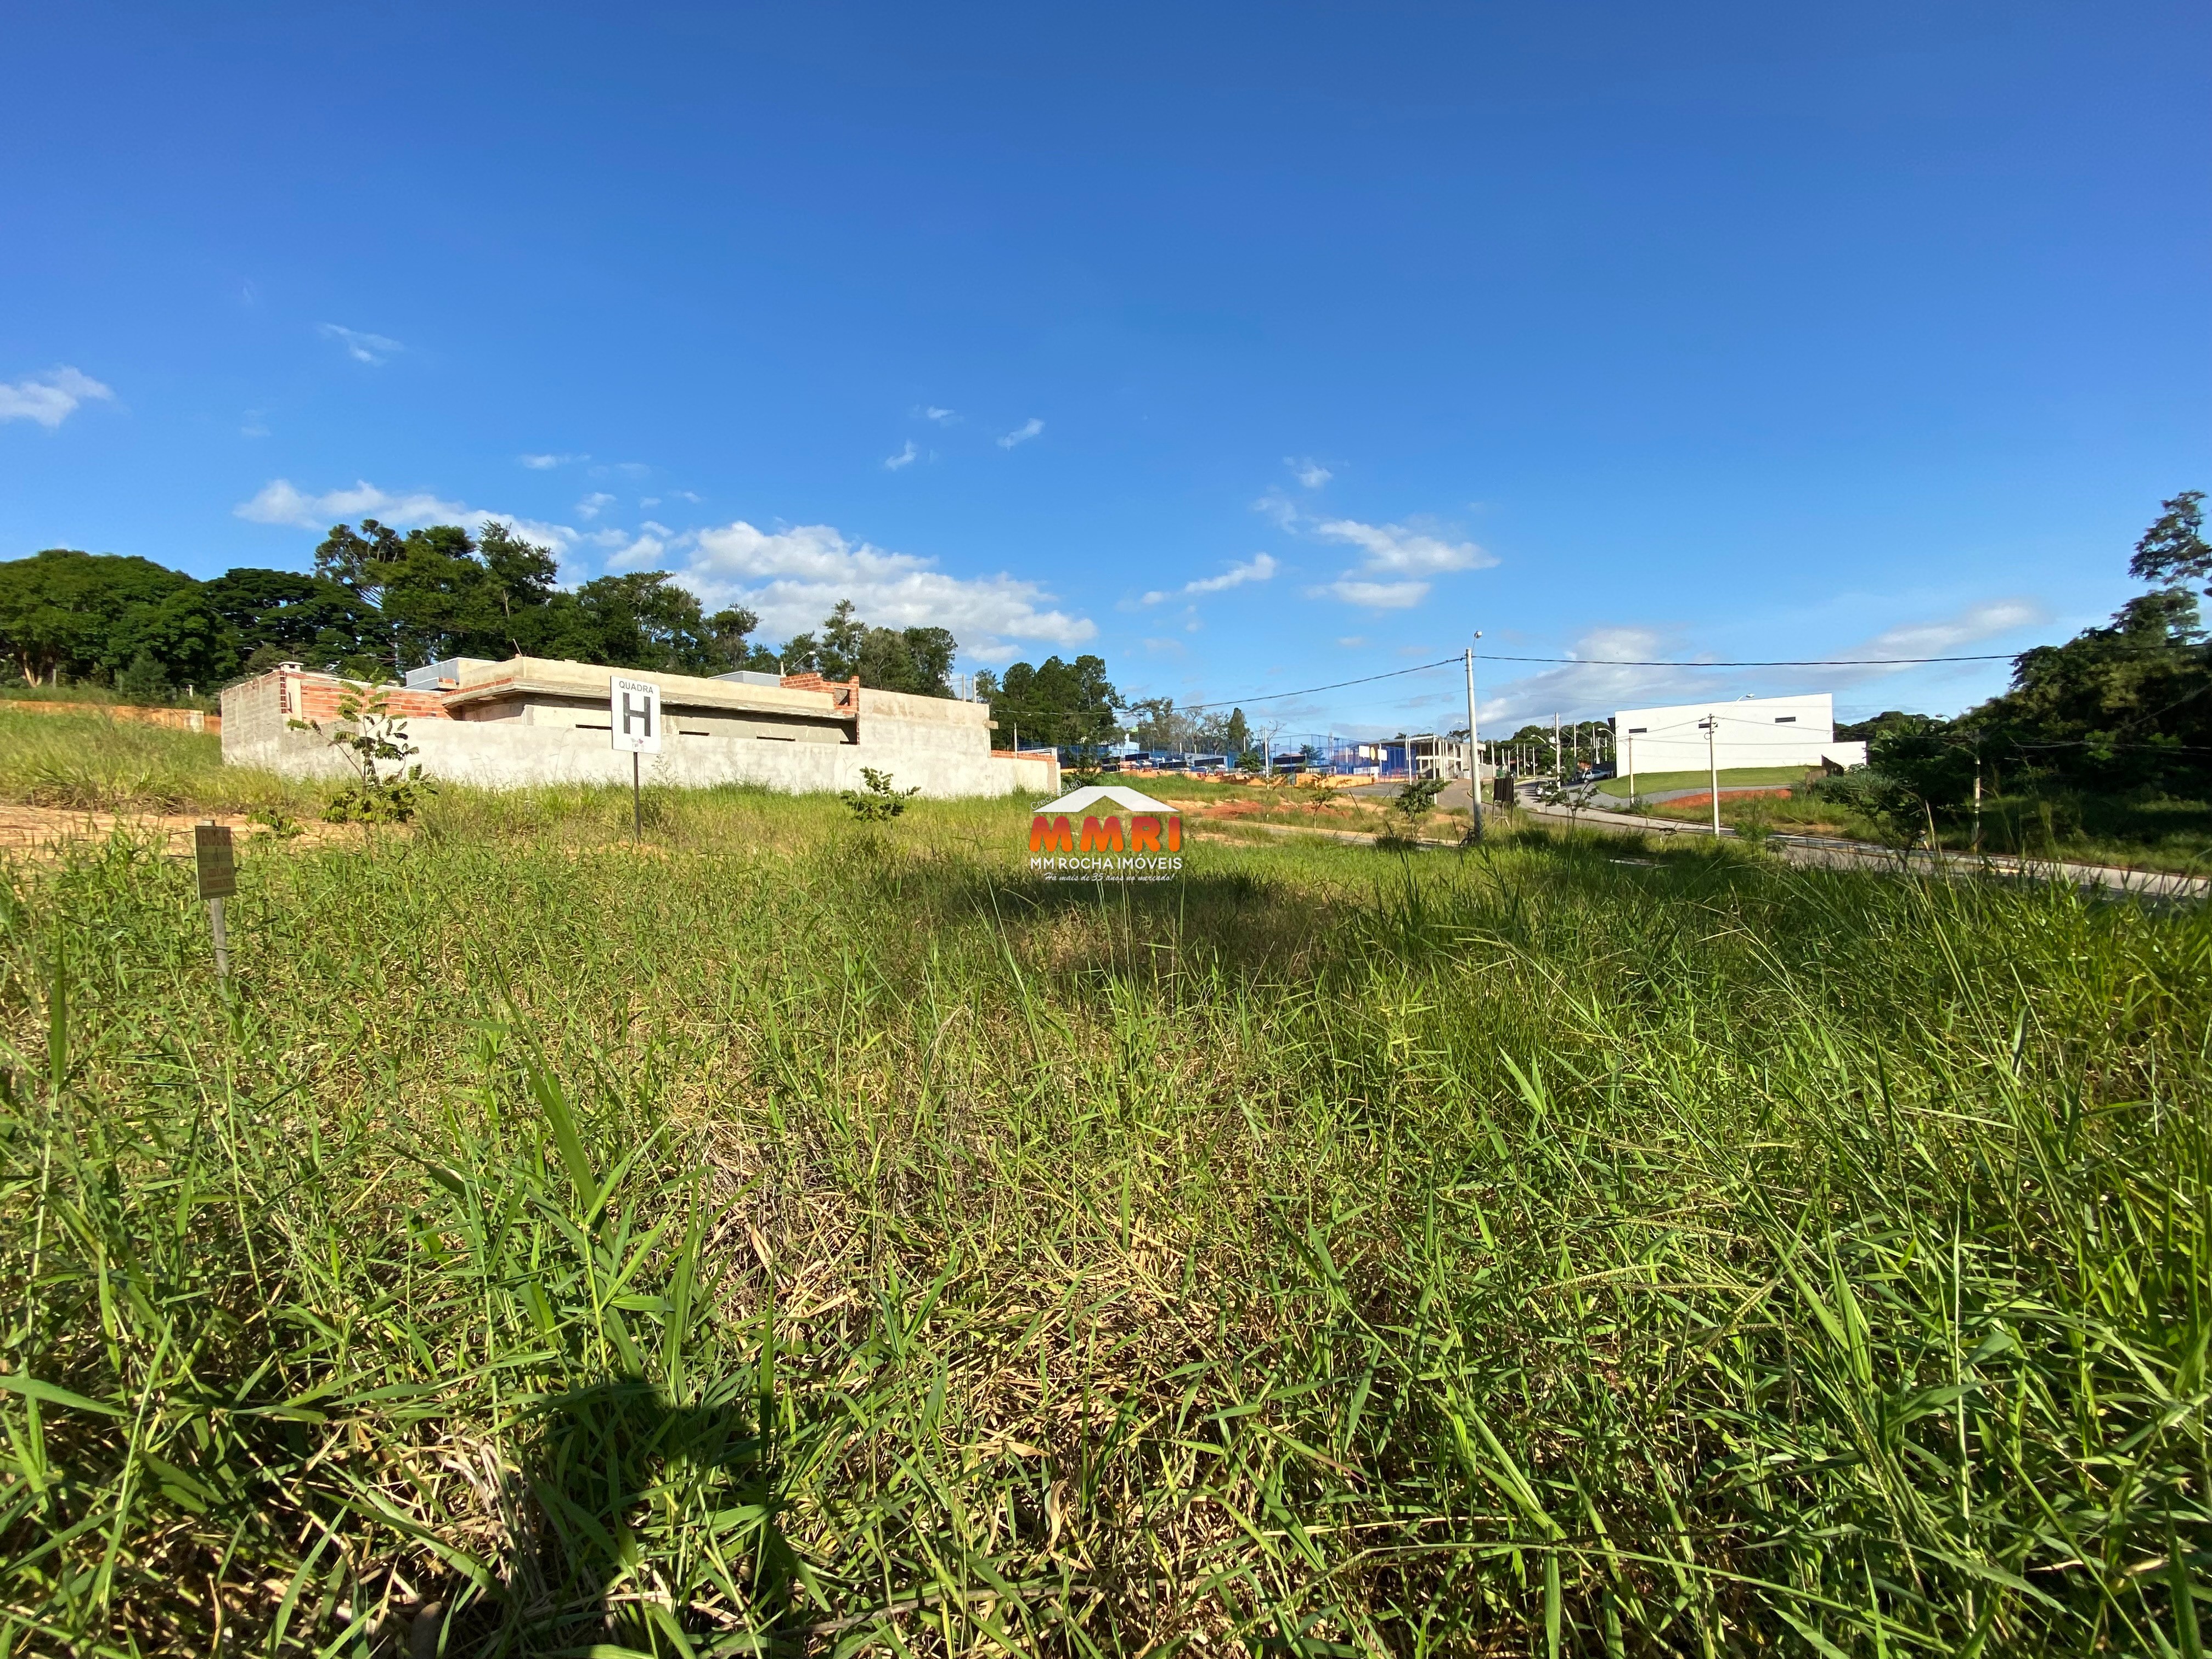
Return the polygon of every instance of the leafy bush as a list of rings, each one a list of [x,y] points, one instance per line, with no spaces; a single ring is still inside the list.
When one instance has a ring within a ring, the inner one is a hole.
[[[862,822],[888,821],[904,814],[909,801],[921,793],[919,785],[902,791],[894,788],[892,774],[864,766],[861,769],[866,792],[842,791],[839,797],[855,818]]]
[[[337,719],[327,734],[319,721],[289,720],[292,728],[315,731],[344,755],[356,775],[331,796],[323,813],[326,823],[410,823],[437,786],[423,780],[420,763],[410,765],[407,758],[419,752],[419,747],[406,742],[405,720],[390,713],[390,686],[374,684],[349,684],[341,698]]]

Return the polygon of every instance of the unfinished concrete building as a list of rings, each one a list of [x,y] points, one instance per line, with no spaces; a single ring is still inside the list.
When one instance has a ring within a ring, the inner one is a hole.
[[[457,659],[410,676],[410,684],[386,692],[427,777],[495,788],[571,782],[629,783],[632,757],[611,744],[610,690],[613,678],[653,680],[661,693],[663,750],[643,758],[648,781],[682,787],[746,781],[793,793],[862,788],[863,767],[890,774],[896,784],[936,798],[1058,792],[1059,767],[1053,755],[994,750],[987,704],[880,691],[809,675],[780,678],[752,674],[716,679],[520,656],[504,662]],[[288,663],[222,692],[222,750],[226,763],[301,776],[339,776],[348,765],[323,734],[294,728],[294,720],[333,725],[349,683]]]

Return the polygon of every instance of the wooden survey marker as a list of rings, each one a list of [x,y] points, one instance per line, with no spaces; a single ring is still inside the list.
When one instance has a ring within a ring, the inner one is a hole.
[[[236,866],[230,828],[208,822],[195,827],[196,869],[198,896],[209,904],[217,981],[227,981],[228,969],[225,901],[236,893]]]

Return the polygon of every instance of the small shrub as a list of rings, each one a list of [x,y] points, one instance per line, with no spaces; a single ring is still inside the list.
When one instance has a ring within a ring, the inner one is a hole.
[[[279,840],[294,840],[304,833],[304,826],[298,818],[288,811],[280,805],[273,805],[255,809],[248,813],[249,820],[264,827],[273,838]]]
[[[1774,811],[1771,803],[1765,798],[1754,797],[1743,802],[1733,813],[1733,826],[1739,839],[1755,851],[1764,850],[1775,832]]]
[[[869,823],[884,821],[899,817],[905,811],[908,802],[921,793],[919,786],[902,790],[895,790],[891,774],[865,767],[861,769],[866,792],[842,791],[839,797],[858,821]]]
[[[1387,851],[1405,851],[1421,844],[1417,832],[1421,818],[1432,809],[1445,784],[1440,778],[1407,780],[1392,803],[1389,817],[1376,839],[1376,847]]]
[[[331,745],[343,751],[357,775],[333,795],[324,810],[326,823],[406,823],[412,822],[436,786],[423,780],[420,763],[409,765],[408,757],[419,752],[418,747],[406,742],[405,720],[390,714],[390,688],[379,683],[349,684],[342,698],[335,729],[327,734]],[[323,733],[321,723],[292,720],[291,727]]]

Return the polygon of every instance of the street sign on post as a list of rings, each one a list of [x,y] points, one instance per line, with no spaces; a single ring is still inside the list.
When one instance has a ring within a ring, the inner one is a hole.
[[[235,860],[230,828],[208,821],[195,827],[196,870],[198,896],[209,904],[216,975],[219,984],[227,982],[228,970],[225,901],[237,892]]]
[[[617,750],[635,753],[661,753],[660,690],[657,683],[613,677],[611,683],[611,722],[612,747]]]
[[[611,677],[611,738],[613,750],[633,754],[634,839],[641,841],[641,754],[662,752],[659,686],[654,682]]]

